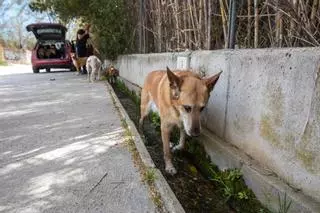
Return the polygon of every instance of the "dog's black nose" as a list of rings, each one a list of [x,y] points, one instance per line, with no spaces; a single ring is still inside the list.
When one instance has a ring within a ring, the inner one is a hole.
[[[197,127],[196,129],[195,127],[192,133],[192,136],[195,137],[199,136],[200,134],[200,128]]]

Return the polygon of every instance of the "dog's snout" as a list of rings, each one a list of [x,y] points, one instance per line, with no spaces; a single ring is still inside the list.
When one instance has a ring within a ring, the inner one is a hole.
[[[192,132],[192,136],[195,137],[199,136],[200,134],[200,128],[199,127],[195,127]]]

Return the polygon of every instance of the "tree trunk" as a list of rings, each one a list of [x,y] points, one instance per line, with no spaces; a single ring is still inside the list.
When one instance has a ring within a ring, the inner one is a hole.
[[[209,0],[208,3],[208,23],[207,38],[207,49],[210,50],[211,48],[211,36],[212,20],[212,9],[211,0]]]
[[[192,32],[191,30],[192,34],[191,35],[193,34],[194,42],[197,43],[196,32],[195,22],[192,9],[192,4],[191,0],[188,0],[188,9],[190,13],[190,19],[192,27]],[[192,40],[191,36],[189,39],[191,39],[191,42]]]
[[[203,13],[204,19],[203,34],[203,45],[204,49],[207,49],[207,38],[208,32],[207,34],[208,28],[208,15],[207,0],[203,0]]]
[[[248,6],[247,4],[247,12],[248,16],[247,21],[248,22],[247,25],[247,47],[248,49],[251,45],[251,8],[252,2],[253,1],[249,0],[247,2]]]
[[[259,43],[258,39],[259,25],[259,20],[258,11],[259,13],[258,4],[258,0],[254,0],[254,5],[255,17],[254,32],[254,48],[257,48],[258,46],[258,41]]]
[[[202,49],[204,46],[205,36],[204,32],[205,27],[204,27],[205,25],[203,24],[204,20],[204,9],[203,0],[200,0],[199,3],[199,14],[198,12],[199,17],[198,32],[199,47],[198,48]]]
[[[187,4],[184,0],[182,5],[183,13],[183,27],[184,43],[184,48],[189,48],[188,33],[187,29],[188,29],[187,11]]]
[[[223,0],[219,0],[220,6],[221,15],[222,19],[223,29],[224,38],[225,46],[224,48],[227,48],[228,44],[228,40],[227,29],[228,28],[227,24],[225,8]]]
[[[194,28],[194,33],[196,48],[198,49],[200,45],[200,33],[201,33],[200,31],[201,27],[199,23],[199,17],[197,11],[197,6],[196,2],[198,2],[198,0],[192,0],[192,5],[194,20],[195,25]]]
[[[279,43],[278,47],[282,47],[283,43],[283,18],[281,12],[280,14],[280,18],[279,23],[280,21],[279,25],[280,23],[279,30]]]
[[[176,50],[179,51],[180,47],[180,35],[179,31],[180,31],[179,27],[178,10],[178,5],[179,5],[177,1],[178,0],[174,0],[174,2],[171,1],[171,3],[173,10],[175,21],[175,29],[176,45]]]
[[[318,5],[318,1],[320,0],[313,0],[312,8],[311,12],[312,10],[310,18],[312,23],[314,23],[314,21],[316,14]]]
[[[157,25],[158,37],[158,43],[157,41],[158,47],[158,51],[161,52],[162,52],[162,36],[163,38],[162,33],[162,22],[161,18],[162,10],[161,0],[157,0],[157,9],[158,7],[157,14],[157,23],[158,21]]]

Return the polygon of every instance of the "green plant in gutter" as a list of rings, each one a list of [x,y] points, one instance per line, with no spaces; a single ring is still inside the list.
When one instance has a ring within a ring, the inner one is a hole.
[[[223,195],[226,199],[226,201],[228,201],[232,199],[235,200],[248,200],[250,196],[251,198],[251,193],[245,186],[242,179],[242,175],[239,169],[232,169],[231,170],[219,171],[217,172],[213,171],[212,174],[211,180],[216,181],[223,191]]]
[[[129,91],[125,85],[125,83],[123,81],[119,80],[117,80],[116,83],[116,87],[121,91],[125,93],[127,93]]]
[[[156,179],[157,178],[156,175],[155,170],[154,168],[150,168],[146,170],[144,174],[144,180],[149,183],[153,183]]]
[[[287,194],[285,193],[284,197],[282,200],[280,194],[278,194],[278,196],[279,208],[278,213],[287,213],[289,210],[291,206],[292,202],[291,199],[289,202],[287,199]]]
[[[140,106],[140,95],[139,97],[133,89],[131,92],[131,97],[134,102],[137,106]]]
[[[158,132],[160,132],[160,128],[161,124],[160,118],[158,114],[159,113],[151,112],[149,116],[150,116],[150,119],[155,128]]]

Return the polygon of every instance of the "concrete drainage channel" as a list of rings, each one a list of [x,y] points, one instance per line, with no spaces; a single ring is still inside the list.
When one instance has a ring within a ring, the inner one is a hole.
[[[226,201],[225,197],[222,196],[223,188],[217,188],[213,181],[206,178],[207,176],[200,167],[201,162],[192,154],[187,152],[179,153],[175,153],[174,162],[178,169],[178,174],[174,176],[169,175],[164,172],[162,149],[161,141],[159,135],[154,134],[155,130],[151,123],[147,121],[142,139],[136,128],[138,115],[137,104],[127,95],[121,93],[117,87],[112,88],[108,83],[109,90],[122,117],[125,121],[133,139],[142,161],[146,168],[152,168],[156,176],[154,185],[160,196],[166,212],[207,212],[224,213],[247,212],[269,212],[262,207],[260,203],[256,200],[234,204]],[[250,198],[252,197],[249,191],[243,191],[245,196],[246,192]],[[258,211],[247,211],[249,205],[250,208]],[[222,173],[225,175],[232,175],[232,173]],[[241,183],[241,188],[246,185]],[[229,184],[234,184],[231,180]],[[204,167],[208,167],[206,164]]]
[[[204,193],[200,198],[206,202],[216,202],[217,209],[210,209],[204,202],[197,204],[201,207],[196,209],[190,204],[186,204],[186,200],[181,192],[177,191],[177,187],[172,185],[172,181],[181,177],[169,177],[165,174],[165,178],[158,168],[162,168],[157,161],[153,162],[154,155],[153,151],[149,149],[149,145],[145,146],[144,141],[140,136],[133,121],[137,121],[132,116],[134,113],[127,112],[125,108],[121,103],[123,98],[119,98],[113,88],[108,83],[108,88],[115,101],[116,105],[119,109],[121,116],[125,121],[133,139],[142,161],[146,168],[151,168],[156,177],[154,181],[154,185],[161,198],[165,212],[223,212],[257,212],[261,213],[270,212],[279,212],[283,213],[290,212],[320,212],[320,207],[292,190],[288,187],[284,187],[276,177],[269,177],[271,174],[263,174],[251,159],[246,156],[239,156],[233,147],[228,147],[222,143],[218,143],[219,139],[214,137],[205,131],[200,141],[212,141],[211,145],[215,146],[216,153],[214,153],[217,159],[211,159],[222,168],[241,168],[241,172],[245,176],[244,178],[249,187],[253,189],[258,198],[264,202],[272,211],[263,208],[258,206],[254,211],[240,211],[230,207],[230,203],[226,205],[221,204],[218,200],[213,200],[208,199],[209,195]],[[189,180],[194,183],[177,186],[186,189],[185,195],[189,193],[187,188],[196,191],[198,182],[199,194],[208,189],[201,188],[201,178],[189,175]],[[258,184],[270,188],[270,192],[278,195],[279,200],[266,201],[263,197],[268,197],[254,190],[254,188],[259,188]],[[131,90],[135,90],[132,85],[126,84]],[[190,202],[197,202],[197,200],[190,199]],[[179,201],[175,195],[178,195]],[[193,168],[186,168],[188,169],[193,170]],[[194,184],[196,187],[192,189]],[[213,188],[209,190],[217,190]],[[204,143],[204,146],[209,145]],[[179,171],[182,168],[178,167]],[[130,119],[128,113],[131,115]],[[157,152],[163,152],[159,150]],[[152,156],[150,156],[149,151]]]

